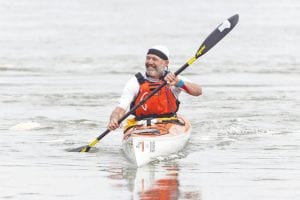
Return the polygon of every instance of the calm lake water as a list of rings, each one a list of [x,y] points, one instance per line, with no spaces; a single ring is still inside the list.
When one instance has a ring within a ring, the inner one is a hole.
[[[268,0],[190,1],[168,0],[164,1],[112,0],[64,0],[26,0],[10,1],[0,0],[0,191],[0,199],[162,199],[164,194],[168,199],[231,200],[249,199],[262,200],[269,199],[292,200],[300,199],[300,65],[299,52],[300,32],[299,15],[300,0],[274,1]],[[158,44],[168,45],[171,53],[170,69],[174,71],[192,57],[204,39],[223,21],[237,12],[240,16],[239,25],[217,45],[185,71],[183,75],[203,86],[203,96],[197,98],[182,94],[180,113],[189,119],[193,127],[191,139],[183,151],[137,169],[125,158],[121,148],[122,131],[118,130],[106,136],[92,153],[70,153],[66,149],[86,145],[104,131],[110,114],[116,104],[125,82],[135,73],[144,70],[145,53],[149,47]]]

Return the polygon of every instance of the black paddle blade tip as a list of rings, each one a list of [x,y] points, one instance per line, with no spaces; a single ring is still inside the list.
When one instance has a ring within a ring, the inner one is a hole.
[[[71,152],[87,152],[91,149],[90,148],[89,146],[81,146],[83,147],[73,148],[66,149],[66,151]]]
[[[236,14],[232,16],[228,19],[228,22],[229,20],[232,26],[232,28],[238,23],[239,19],[239,14]]]

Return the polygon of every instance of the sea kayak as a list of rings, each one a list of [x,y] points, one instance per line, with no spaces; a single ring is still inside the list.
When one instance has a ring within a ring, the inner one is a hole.
[[[177,116],[176,118],[164,118],[148,119],[139,121],[130,126],[125,127],[125,129],[122,144],[124,153],[129,160],[139,167],[140,166],[145,165],[152,161],[157,160],[158,157],[162,157],[170,155],[182,150],[188,141],[190,137],[191,129],[191,125],[187,119],[181,116]]]

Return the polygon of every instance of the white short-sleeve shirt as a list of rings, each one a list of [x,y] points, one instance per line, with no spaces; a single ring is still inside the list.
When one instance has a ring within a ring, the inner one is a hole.
[[[124,88],[121,96],[118,102],[118,104],[117,106],[122,108],[125,110],[127,110],[129,108],[130,104],[134,99],[137,95],[139,91],[139,84],[137,79],[135,76],[128,80]],[[184,90],[175,86],[171,86],[171,90],[177,99],[178,99],[179,95],[182,90],[184,91]],[[185,82],[190,82],[190,80],[182,76],[179,76],[177,77]],[[146,78],[147,78],[145,75],[143,76]]]

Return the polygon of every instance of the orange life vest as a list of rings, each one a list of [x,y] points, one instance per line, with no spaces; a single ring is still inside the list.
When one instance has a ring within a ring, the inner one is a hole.
[[[179,102],[170,89],[167,85],[163,87],[155,94],[136,110],[134,114],[138,120],[146,118],[150,118],[169,117],[175,115],[179,108]],[[145,79],[141,73],[137,73],[136,76],[140,85],[138,94],[131,104],[131,108],[136,105],[145,98],[148,94],[159,86],[164,82],[161,80],[157,82],[150,82],[149,80]]]

